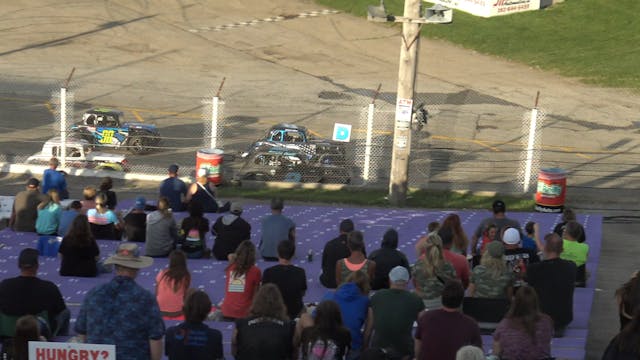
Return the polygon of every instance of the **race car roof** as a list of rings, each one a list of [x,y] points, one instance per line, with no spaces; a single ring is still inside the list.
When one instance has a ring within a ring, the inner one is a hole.
[[[107,115],[114,116],[122,117],[124,113],[121,111],[116,109],[106,108],[94,108],[87,110],[86,113],[97,114],[103,114]]]

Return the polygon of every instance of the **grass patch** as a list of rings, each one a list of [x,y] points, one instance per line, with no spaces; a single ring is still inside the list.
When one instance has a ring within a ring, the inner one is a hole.
[[[311,189],[303,189],[299,188],[289,189],[260,188],[256,189],[237,187],[221,187],[219,191],[221,198],[244,198],[264,200],[268,200],[274,197],[281,197],[286,200],[313,203],[342,204],[360,206],[391,207],[386,198],[387,192],[383,190],[361,189],[353,190],[349,189],[335,190]],[[489,209],[493,201],[498,198],[506,202],[510,211],[533,211],[535,205],[533,199],[513,196],[484,196],[471,193],[462,193],[446,191],[420,190],[410,191],[406,207],[415,208],[444,209]]]
[[[584,82],[606,86],[640,89],[640,66],[636,65],[640,54],[640,35],[638,17],[640,10],[640,0],[567,0],[547,9],[485,19],[454,10],[454,23],[444,26],[425,26],[422,31],[423,36],[446,40],[483,53],[499,56],[543,69],[555,71],[563,75],[578,78]],[[377,5],[379,0],[316,0],[317,3],[365,18],[367,5]],[[404,0],[385,0],[385,6],[390,13],[402,15]]]

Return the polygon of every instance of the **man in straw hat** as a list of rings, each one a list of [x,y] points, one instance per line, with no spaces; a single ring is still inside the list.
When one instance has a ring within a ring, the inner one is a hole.
[[[137,244],[126,242],[119,245],[116,254],[108,258],[103,264],[114,264],[116,275],[110,282],[96,286],[85,297],[76,322],[75,329],[82,341],[89,343],[112,344],[116,345],[116,359],[144,359],[159,360],[162,356],[162,340],[165,328],[155,296],[135,282],[139,269],[149,267],[153,262],[152,258],[140,255],[140,250]]]

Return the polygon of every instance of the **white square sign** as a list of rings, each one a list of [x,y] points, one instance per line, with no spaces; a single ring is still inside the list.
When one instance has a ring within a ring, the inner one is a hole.
[[[350,141],[350,137],[352,126],[349,124],[345,124],[335,123],[334,125],[333,138],[331,138],[335,141],[345,142],[349,142]]]
[[[408,99],[398,98],[397,100],[396,107],[395,120],[399,122],[405,122],[410,123],[412,116],[412,111],[413,99]]]

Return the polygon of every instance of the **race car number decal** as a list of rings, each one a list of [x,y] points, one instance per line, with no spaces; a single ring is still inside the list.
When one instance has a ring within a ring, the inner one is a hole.
[[[102,135],[103,135],[101,140],[100,138],[100,142],[102,143],[111,143],[113,138],[114,132],[116,131],[112,130],[103,130]]]

